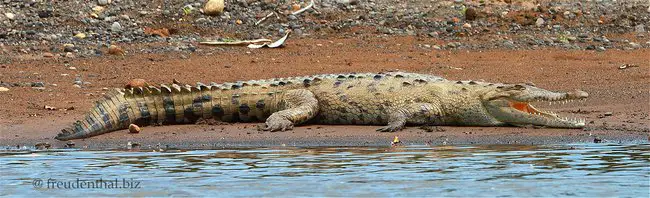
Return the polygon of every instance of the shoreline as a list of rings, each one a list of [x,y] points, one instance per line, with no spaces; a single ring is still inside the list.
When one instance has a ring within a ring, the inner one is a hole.
[[[382,39],[337,39],[323,40],[297,39],[292,41],[292,45],[281,49],[249,51],[235,46],[217,54],[197,54],[182,58],[176,53],[127,55],[123,57],[109,56],[74,59],[41,59],[16,61],[11,64],[1,64],[2,81],[19,83],[38,81],[43,82],[44,87],[9,87],[9,91],[0,92],[0,100],[5,103],[0,110],[0,146],[33,146],[39,143],[49,143],[54,148],[63,148],[67,142],[52,139],[61,129],[81,117],[108,88],[124,86],[130,79],[143,78],[152,84],[169,83],[174,79],[183,82],[228,82],[241,80],[310,75],[327,73],[405,71],[437,75],[450,80],[479,80],[508,83],[534,82],[538,87],[551,90],[584,90],[591,95],[586,101],[562,105],[535,104],[539,108],[556,112],[560,115],[587,119],[587,129],[544,129],[509,127],[463,127],[441,126],[442,132],[427,132],[415,126],[396,133],[382,133],[374,131],[378,126],[353,126],[317,125],[297,126],[293,132],[256,132],[255,122],[223,125],[178,125],[158,127],[143,127],[140,134],[128,134],[125,130],[74,141],[76,148],[96,149],[125,148],[128,142],[138,142],[142,148],[153,148],[158,145],[181,149],[251,147],[298,146],[389,146],[395,135],[406,144],[424,144],[428,141],[438,146],[446,140],[447,144],[558,144],[592,142],[597,137],[606,142],[630,142],[647,143],[650,132],[650,104],[650,88],[646,85],[650,77],[650,49],[614,50],[603,52],[553,49],[535,50],[443,51],[419,48],[420,44],[432,41],[408,37],[395,37],[396,42],[402,44],[388,47],[366,47],[371,45],[383,43]],[[86,83],[80,88],[73,86],[78,77]],[[626,69],[617,68],[624,63],[637,65]],[[43,106],[55,106],[58,110],[47,110]],[[331,43],[318,47],[310,47],[320,43]],[[362,47],[353,43],[366,43]],[[75,65],[76,70],[66,69]],[[220,57],[230,57],[226,61]]]

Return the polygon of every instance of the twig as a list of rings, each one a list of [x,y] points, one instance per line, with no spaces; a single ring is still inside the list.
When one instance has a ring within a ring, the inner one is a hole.
[[[236,45],[251,44],[263,42],[272,42],[272,40],[268,39],[256,39],[254,40],[248,40],[230,41],[208,41],[200,42],[200,44],[211,45]]]
[[[276,12],[272,12],[268,14],[267,15],[256,22],[255,21],[255,26],[259,25],[261,23],[267,19],[268,18],[274,15],[275,13]]]

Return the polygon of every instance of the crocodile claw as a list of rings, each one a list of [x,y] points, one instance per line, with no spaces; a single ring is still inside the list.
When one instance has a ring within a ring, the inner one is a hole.
[[[265,126],[258,126],[258,130],[265,131],[272,131],[270,132],[279,131],[284,131],[293,129],[293,125],[294,126],[292,122],[286,119],[280,118],[275,119],[273,118],[269,118],[264,125]]]
[[[403,126],[395,125],[388,125],[377,129],[376,131],[383,132],[395,132],[400,130],[404,127]]]

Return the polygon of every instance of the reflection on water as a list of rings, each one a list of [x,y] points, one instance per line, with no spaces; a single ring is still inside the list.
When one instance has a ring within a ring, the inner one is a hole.
[[[502,145],[489,146],[374,148],[298,148],[227,150],[201,150],[171,153],[148,152],[99,151],[32,152],[28,153],[3,152],[0,157],[0,196],[16,194],[59,196],[86,194],[102,196],[119,195],[139,196],[194,195],[247,196],[276,196],[288,194],[302,196],[507,196],[588,196],[647,197],[650,192],[650,145],[610,145],[582,144],[555,146],[524,146]],[[100,179],[121,184],[138,182],[138,188],[106,189],[54,189],[56,181],[75,181],[78,179],[91,182]],[[41,179],[43,186],[37,186],[36,179]]]

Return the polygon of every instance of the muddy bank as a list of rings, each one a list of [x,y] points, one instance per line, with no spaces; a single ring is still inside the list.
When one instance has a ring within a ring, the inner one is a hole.
[[[438,40],[410,37],[356,39],[296,39],[285,48],[270,50],[251,50],[239,47],[227,48],[217,53],[187,55],[178,53],[138,54],[121,57],[112,56],[72,59],[40,59],[16,60],[9,64],[0,65],[0,78],[4,83],[19,84],[30,83],[30,86],[11,86],[8,91],[0,92],[0,146],[32,146],[40,142],[47,142],[60,149],[65,143],[53,139],[60,129],[82,116],[107,88],[123,86],[129,79],[144,78],[153,84],[170,83],[173,79],[190,84],[197,82],[221,82],[330,73],[361,72],[375,72],[399,70],[438,75],[450,79],[513,83],[520,82],[533,82],[539,87],[552,90],[566,90],[581,89],[591,94],[587,101],[561,105],[537,104],[540,108],[557,112],[564,116],[585,118],[589,121],[585,130],[517,128],[507,127],[442,127],[430,133],[415,127],[396,133],[381,133],[373,131],[377,126],[303,126],[289,132],[257,132],[253,124],[215,125],[195,125],[152,127],[144,127],[140,134],[128,134],[125,130],[82,140],[74,140],[75,147],[93,149],[124,148],[128,142],[137,142],[144,148],[205,148],[267,146],[339,146],[388,145],[395,135],[407,144],[494,144],[546,144],[588,142],[600,139],[604,142],[647,142],[650,122],[650,88],[647,84],[650,78],[650,51],[646,49],[632,50],[611,50],[603,52],[574,50],[545,49],[525,51],[503,50],[475,51],[444,51],[423,47]],[[625,64],[634,66],[623,69],[618,68]],[[58,108],[47,111],[45,105]],[[42,82],[37,86],[31,86],[35,82]]]

